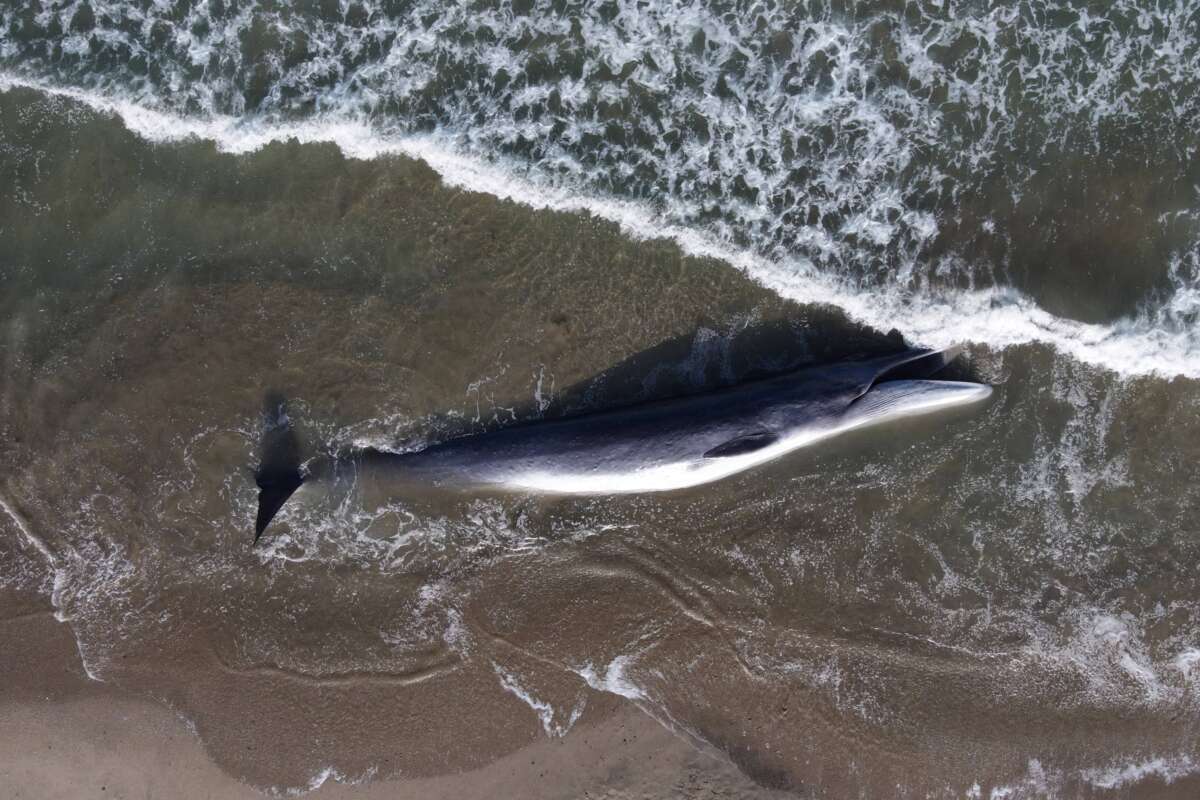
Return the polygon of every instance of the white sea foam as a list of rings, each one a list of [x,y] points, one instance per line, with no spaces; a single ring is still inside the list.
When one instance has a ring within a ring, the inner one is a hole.
[[[556,722],[556,711],[551,704],[536,697],[531,691],[524,687],[517,676],[493,662],[493,666],[502,687],[532,708],[539,720],[547,737],[560,738],[570,731],[583,712],[586,702],[586,697],[574,706],[564,722]]]
[[[17,510],[4,499],[0,497],[0,508],[12,521],[23,538],[46,559],[53,574],[50,598],[56,620],[60,622],[71,622],[71,616],[67,607],[70,600],[69,576],[63,558],[55,554],[42,538],[33,531],[29,524]],[[78,631],[72,628],[81,664],[86,675],[92,680],[103,682],[95,657],[91,653],[93,649],[85,644]],[[114,559],[97,559],[101,566],[111,566]],[[69,552],[66,561],[79,561],[78,556],[73,552]]]
[[[646,699],[645,693],[628,678],[626,672],[633,659],[627,655],[622,655],[613,659],[607,666],[602,675],[590,661],[574,670],[590,687],[596,690],[619,695],[631,700],[639,701]]]
[[[315,772],[305,785],[285,788],[279,787],[269,787],[265,790],[267,794],[280,797],[300,797],[317,790],[331,781],[338,784],[353,786],[365,784],[373,780],[378,772],[378,767],[372,766],[359,776],[348,777],[333,767],[325,767]]]
[[[1168,784],[1197,772],[1198,768],[1192,758],[1186,755],[1171,756],[1155,756],[1123,762],[1115,762],[1106,766],[1081,769],[1066,769],[1043,763],[1035,757],[1027,762],[1025,775],[1010,783],[991,787],[987,795],[988,800],[1017,800],[1021,798],[1054,798],[1063,796],[1064,786],[1069,782],[1077,781],[1097,789],[1110,790],[1125,788],[1154,777]],[[974,800],[981,800],[984,796],[980,784],[976,783],[967,789],[965,796]]]
[[[1189,755],[1171,756],[1172,757],[1159,756],[1132,762],[1115,764],[1102,768],[1094,768],[1083,771],[1082,776],[1087,783],[1102,789],[1115,789],[1141,782],[1154,777],[1168,784],[1196,772],[1200,769]]]
[[[1180,653],[1173,662],[1173,666],[1180,672],[1185,681],[1191,681],[1193,673],[1200,664],[1200,649],[1192,648],[1188,648]]]
[[[499,162],[487,163],[457,152],[449,139],[438,135],[384,136],[360,119],[319,116],[296,122],[267,124],[229,116],[181,117],[123,99],[4,74],[0,76],[0,90],[21,86],[72,99],[100,112],[117,115],[131,131],[151,141],[211,140],[228,153],[249,153],[275,141],[334,142],[351,158],[370,159],[394,153],[420,159],[437,171],[448,185],[485,193],[540,209],[587,213],[617,223],[626,234],[639,239],[669,238],[689,254],[723,260],[780,294],[797,302],[832,305],[845,311],[851,318],[880,329],[896,328],[913,342],[940,348],[965,341],[1001,348],[1032,342],[1046,343],[1082,362],[1101,365],[1120,374],[1200,377],[1200,334],[1195,327],[1166,324],[1162,314],[1148,312],[1110,324],[1091,324],[1055,316],[1036,305],[1030,298],[1008,287],[935,293],[914,293],[891,287],[857,288],[802,261],[774,261],[722,242],[706,232],[665,222],[642,204],[618,199],[594,197],[518,175],[515,167]],[[1174,308],[1200,303],[1200,289],[1181,278],[1167,305]]]
[[[42,538],[33,532],[23,516],[16,511],[6,500],[0,498],[0,507],[11,520],[24,539],[38,551],[52,567],[56,566],[57,558]]]
[[[835,304],[875,327],[894,327],[931,346],[962,339],[994,344],[1046,341],[1076,357],[1129,374],[1196,375],[1200,217],[1185,202],[1151,203],[1160,213],[1121,228],[1132,238],[1161,238],[1166,262],[1145,264],[1166,292],[1142,298],[1143,313],[1112,325],[1084,325],[1046,313],[1027,296],[991,286],[1027,269],[1018,243],[1030,233],[1005,224],[1056,225],[1054,213],[1024,214],[1021,198],[1033,191],[1032,208],[1058,201],[1033,185],[1063,160],[1095,158],[1100,183],[1107,163],[1164,163],[1156,182],[1188,181],[1172,164],[1198,147],[1200,51],[1193,32],[1194,0],[1154,4],[1115,0],[1098,13],[1073,3],[909,4],[901,15],[888,3],[865,3],[850,16],[828,7],[754,4],[744,8],[719,0],[614,0],[608,3],[491,0],[469,4],[359,0],[323,10],[272,3],[129,4],[110,0],[69,0],[30,12],[0,8],[0,62],[34,83],[61,82],[94,90],[81,98],[119,111],[133,128],[154,139],[196,134],[239,152],[278,138],[336,141],[355,158],[400,151],[427,160],[450,182],[540,207],[597,213],[637,236],[668,236],[690,252],[718,256],[796,300]],[[1095,214],[1118,217],[1139,203],[1114,193]],[[154,109],[175,111],[188,119],[154,117]],[[1067,267],[1046,262],[1030,269],[1052,272]]]
[[[1158,676],[1145,651],[1145,647],[1136,633],[1131,619],[1122,619],[1112,615],[1100,614],[1095,618],[1086,634],[1095,647],[1110,654],[1121,670],[1153,694],[1157,693],[1160,689]]]

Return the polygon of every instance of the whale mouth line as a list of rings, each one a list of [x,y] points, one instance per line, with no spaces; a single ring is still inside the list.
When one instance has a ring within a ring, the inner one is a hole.
[[[956,407],[978,404],[990,398],[994,388],[985,384],[961,381],[918,379],[889,380],[875,385],[870,390],[850,404],[844,414],[854,427],[861,427],[900,418],[916,416]]]

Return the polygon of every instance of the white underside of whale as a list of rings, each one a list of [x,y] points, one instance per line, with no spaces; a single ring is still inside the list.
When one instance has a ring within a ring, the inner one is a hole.
[[[807,421],[784,433],[771,444],[751,452],[731,456],[699,458],[619,472],[597,469],[580,472],[553,472],[533,470],[504,476],[502,484],[509,489],[561,494],[612,494],[658,492],[688,488],[712,482],[769,462],[786,454],[849,431],[899,419],[923,415],[980,402],[991,395],[991,386],[974,383],[927,380],[904,380],[878,384],[837,416]]]

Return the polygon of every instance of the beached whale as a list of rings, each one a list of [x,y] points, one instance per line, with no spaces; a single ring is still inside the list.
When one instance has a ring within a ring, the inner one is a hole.
[[[959,351],[953,348],[944,351],[908,350],[894,355],[805,369],[708,393],[551,421],[541,421],[453,439],[414,452],[396,453],[366,448],[301,464],[295,438],[285,412],[276,406],[265,433],[263,460],[255,478],[260,492],[255,540],[289,497],[303,484],[349,473],[395,483],[398,492],[407,485],[562,494],[610,494],[660,492],[696,486],[738,473],[839,433],[879,422],[980,402],[992,394],[990,385],[932,379]]]

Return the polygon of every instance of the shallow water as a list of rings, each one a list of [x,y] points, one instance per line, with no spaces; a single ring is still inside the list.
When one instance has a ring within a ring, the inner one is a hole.
[[[0,10],[0,186],[0,462],[0,590],[13,597],[46,594],[74,632],[89,673],[183,709],[222,766],[260,786],[302,786],[328,766],[344,776],[434,774],[481,764],[536,737],[562,735],[622,696],[696,743],[724,753],[757,782],[823,796],[1082,796],[1197,770],[1199,363],[1195,354],[1195,7],[1115,5],[1107,15],[1034,3],[1016,7],[622,6],[521,8],[328,5],[298,12],[265,4],[117,5],[47,5]],[[986,409],[858,433],[706,488],[644,497],[326,495],[303,488],[259,547],[251,547],[260,407],[266,390],[284,391],[311,452],[357,443],[406,448],[465,432],[711,388],[801,365],[895,351],[903,334],[919,344],[968,343],[959,374],[997,386]]]

